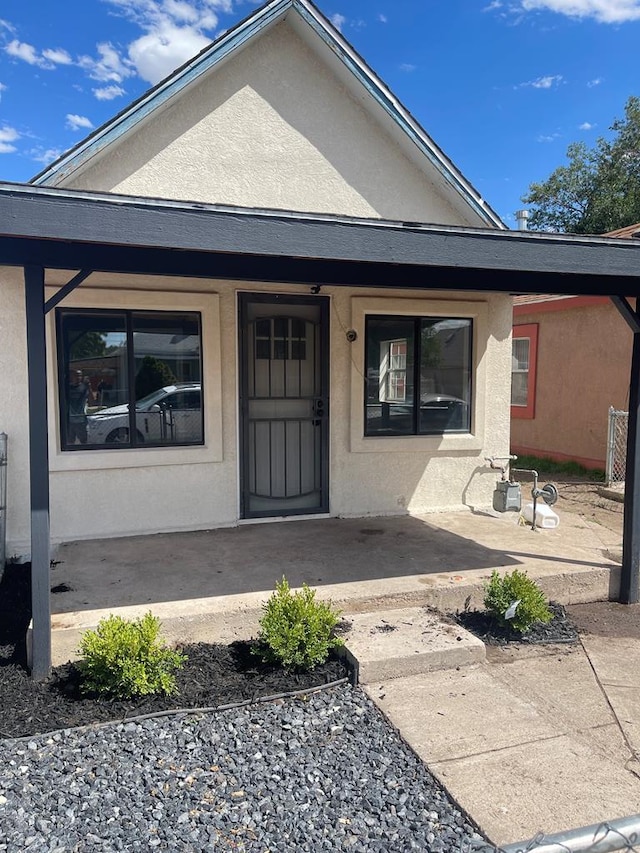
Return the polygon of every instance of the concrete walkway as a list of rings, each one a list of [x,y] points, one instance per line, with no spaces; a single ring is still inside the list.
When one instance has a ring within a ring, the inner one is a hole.
[[[472,816],[486,836],[497,846],[611,820],[640,812],[640,764],[636,756],[640,746],[640,640],[632,638],[588,635],[577,646],[488,647],[486,660],[445,670],[440,656],[435,670],[398,678],[366,679],[365,690],[460,805]],[[403,621],[402,611],[395,611],[398,624]],[[466,631],[457,630],[464,645]]]

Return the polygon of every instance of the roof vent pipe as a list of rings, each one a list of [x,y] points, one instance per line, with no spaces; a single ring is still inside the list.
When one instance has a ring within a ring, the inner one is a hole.
[[[517,230],[522,231],[527,231],[527,222],[529,215],[528,210],[522,209],[515,212],[517,223]]]

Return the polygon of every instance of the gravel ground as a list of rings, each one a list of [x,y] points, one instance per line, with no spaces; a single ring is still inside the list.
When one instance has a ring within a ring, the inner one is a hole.
[[[382,851],[467,851],[483,844],[479,834],[361,690],[342,685],[297,698],[211,714],[172,716],[0,742],[0,850],[8,853],[143,850],[194,851],[349,851],[359,853]]]
[[[35,682],[20,665],[5,665],[6,659],[0,646],[0,738],[34,736],[40,733],[110,721],[125,721],[129,718],[173,709],[190,708],[208,709],[311,689],[349,677],[349,669],[345,663],[334,658],[308,672],[296,672],[272,665],[263,664],[251,654],[248,642],[238,642],[231,645],[207,644],[193,644],[180,649],[187,654],[187,660],[176,676],[177,694],[169,696],[157,695],[128,700],[111,700],[83,694],[81,674],[74,664],[67,664],[55,669],[47,681]]]
[[[47,683],[35,683],[24,673],[24,630],[28,620],[28,574],[9,570],[0,583],[0,708],[0,804],[0,852],[73,853],[147,850],[186,851],[255,851],[261,853],[334,850],[367,853],[414,850],[452,853],[486,847],[474,827],[379,711],[358,688],[343,684],[312,692],[315,686],[347,675],[346,668],[333,660],[308,676],[257,665],[242,644],[231,647],[190,646],[188,663],[178,676],[180,694],[174,698],[157,697],[134,703],[111,703],[80,696],[74,667],[60,667]],[[297,698],[262,702],[227,711],[171,714],[142,720],[131,715],[188,707],[252,700],[287,690],[306,691]],[[65,728],[88,723],[84,728]]]

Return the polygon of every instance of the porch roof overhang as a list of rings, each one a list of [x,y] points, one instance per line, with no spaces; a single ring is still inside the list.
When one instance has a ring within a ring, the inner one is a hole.
[[[475,229],[262,210],[0,183],[0,265],[24,268],[28,358],[33,640],[33,676],[40,678],[49,674],[51,657],[49,558],[49,492],[45,313],[95,271],[322,285],[340,285],[431,290],[447,289],[518,294],[547,293],[611,297],[635,332],[631,378],[622,580],[623,600],[636,602],[640,596],[640,470],[635,471],[640,457],[640,313],[629,305],[627,297],[640,296],[640,246],[626,239]],[[47,302],[45,295],[46,269],[80,271]]]
[[[529,293],[550,292],[569,295],[640,296],[640,246],[626,239],[468,228],[253,209],[0,183],[0,264],[21,266],[28,264],[48,268],[205,277],[276,282]]]

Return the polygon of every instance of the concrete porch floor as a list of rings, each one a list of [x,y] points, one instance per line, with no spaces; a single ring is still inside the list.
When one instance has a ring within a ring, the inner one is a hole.
[[[535,530],[519,524],[517,515],[472,511],[418,516],[303,520],[280,523],[243,524],[237,527],[207,531],[73,542],[59,546],[51,576],[54,665],[73,657],[81,631],[113,611],[131,617],[151,610],[162,619],[167,638],[186,642],[199,640],[225,642],[254,635],[263,604],[284,574],[293,588],[305,582],[317,589],[318,598],[330,599],[346,613],[412,605],[430,606],[446,611],[463,607],[468,597],[472,607],[482,605],[483,583],[494,570],[523,570],[539,581],[548,597],[566,604],[616,598],[619,587],[620,534],[575,513],[562,512],[559,528]]]

